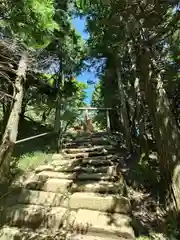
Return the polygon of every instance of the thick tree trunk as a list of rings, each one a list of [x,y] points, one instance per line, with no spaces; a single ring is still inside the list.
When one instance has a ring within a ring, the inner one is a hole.
[[[62,119],[61,118],[62,114],[62,101],[63,95],[62,97],[62,92],[64,85],[64,75],[62,67],[62,63],[61,65],[61,69],[60,78],[58,79],[57,86],[58,90],[57,92],[56,109],[55,115],[54,130],[56,134],[57,138],[57,143],[56,141],[57,148],[57,152],[59,152],[62,146]]]
[[[134,85],[134,87],[136,98],[136,109],[137,109],[136,113],[136,117],[139,133],[140,152],[140,154],[143,153],[148,157],[149,151],[147,142],[147,138],[145,126],[145,121],[144,110],[145,106],[143,106],[143,100],[141,95],[141,91],[139,78],[136,77]]]
[[[2,137],[3,135],[4,134],[7,123],[9,116],[12,105],[13,102],[9,102],[5,100],[3,104],[3,114],[2,129]]]
[[[128,114],[126,104],[126,99],[125,97],[123,85],[121,77],[120,70],[117,65],[116,69],[117,79],[118,83],[119,93],[121,101],[121,119],[123,127],[125,140],[126,141],[126,145],[129,151],[131,151],[132,145],[130,129]]]
[[[20,116],[22,106],[23,96],[23,83],[25,79],[27,68],[27,58],[26,54],[23,54],[20,60],[17,72],[17,76],[15,80],[15,83],[14,102],[12,105],[10,113],[5,130],[0,148],[0,166],[1,180],[3,180],[3,177],[6,177],[10,169],[10,160],[14,147],[17,137],[18,131],[18,127]]]
[[[145,89],[149,110],[150,110],[153,124],[154,135],[156,138],[156,143],[158,151],[161,177],[161,182],[164,186],[170,197],[168,200],[172,201],[173,199],[179,212],[180,210],[180,150],[179,131],[175,120],[170,108],[169,102],[164,88],[163,86],[163,82],[161,77],[161,73],[155,73],[156,65],[152,62],[152,57],[148,49],[143,49],[140,57],[139,68],[142,74],[141,77],[142,81],[144,81]]]
[[[133,74],[134,80],[133,92],[134,92],[135,107],[136,109],[134,115],[134,126],[136,134],[137,137],[137,130],[138,132],[138,136],[140,148],[140,150],[139,154],[144,153],[148,156],[148,148],[146,131],[145,126],[146,121],[145,118],[145,111],[144,100],[142,92],[143,92],[142,85],[138,76],[136,66],[137,68],[136,60],[136,56],[133,55],[133,43],[129,43],[128,46],[129,49],[128,50],[130,56],[131,62],[131,70]]]

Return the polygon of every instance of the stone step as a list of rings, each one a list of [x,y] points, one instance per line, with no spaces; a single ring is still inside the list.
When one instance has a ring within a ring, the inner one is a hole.
[[[91,235],[73,234],[63,234],[63,236],[61,236],[57,234],[49,235],[51,234],[45,234],[28,230],[28,229],[21,228],[21,229],[14,227],[4,226],[4,227],[0,229],[0,240],[132,240],[132,238],[120,238],[115,236],[111,236],[110,238],[105,235],[104,237],[93,236]],[[44,232],[46,232],[46,228],[45,230]],[[43,228],[42,231],[43,232]]]
[[[89,153],[98,152],[98,153],[105,150],[107,151],[110,150],[114,150],[116,149],[112,146],[110,145],[107,145],[103,146],[95,146],[91,147],[75,148],[69,148],[63,149],[63,151],[61,152],[70,154],[75,153],[84,153],[88,152]]]
[[[48,235],[44,232],[46,232],[46,229],[45,229],[40,232],[35,232],[29,229],[23,228],[12,227],[8,226],[5,226],[0,229],[0,240],[63,240],[66,238],[61,238],[60,233],[58,238],[57,235],[58,234],[48,234]]]
[[[88,165],[95,166],[102,165],[106,166],[107,165],[111,165],[115,162],[117,161],[118,157],[117,155],[98,156],[94,157],[90,157],[78,159],[74,158],[75,159],[62,159],[60,154],[57,154],[54,156],[53,157],[51,165],[56,166],[64,166],[68,168],[69,167],[81,165]]]
[[[79,136],[78,136],[74,139],[75,143],[77,140],[89,139],[94,138],[101,138],[102,139],[107,137],[110,135],[106,132],[98,132],[100,133],[87,134]]]
[[[69,153],[61,152],[60,160],[61,159],[77,159],[81,158],[96,157],[106,156],[110,154],[115,154],[116,152],[117,151],[113,148],[111,149],[102,149],[100,152],[99,150],[90,152],[85,152],[81,151],[79,152]],[[54,154],[53,159],[56,158],[57,158],[58,154]]]
[[[64,193],[71,189],[71,188],[73,184],[73,180],[63,179],[54,178],[50,178],[43,182],[42,181],[37,179],[36,176],[34,178],[26,180],[24,184],[24,188],[31,190],[36,190],[48,192],[59,193]]]
[[[10,226],[32,228],[30,229],[37,230],[42,228],[45,229],[49,229],[52,234],[58,231],[65,230],[70,233],[71,232],[75,233],[88,234],[92,233],[101,235],[105,234],[111,236],[113,235],[121,237],[134,237],[134,233],[131,226],[131,220],[128,216],[120,214],[109,214],[101,212],[82,209],[78,209],[77,211],[70,211],[65,208],[61,208],[57,207],[48,209],[37,206],[31,205],[16,205],[6,210],[6,221]]]
[[[112,181],[116,181],[118,179],[118,175],[115,173],[110,173],[108,176],[107,173],[78,173],[74,172],[70,173],[57,172],[51,171],[42,171],[37,174],[37,178],[44,180],[44,181],[49,178],[70,179],[68,180],[97,180],[97,181],[101,180]]]
[[[109,140],[105,138],[104,139],[100,138],[90,138],[88,139],[83,139],[71,142],[72,143],[68,143],[64,146],[67,148],[82,148],[82,146],[85,147],[85,146],[87,147],[91,147],[95,145],[109,145],[111,144],[110,140]]]
[[[91,192],[95,193],[118,194],[123,194],[124,192],[124,185],[122,181],[122,183],[118,182],[119,183],[114,183],[103,181],[98,182],[94,183],[93,181],[80,181],[76,183],[73,183],[71,188],[71,192]]]
[[[44,182],[36,180],[36,178],[28,180],[24,183],[24,187],[31,190],[39,190],[43,191],[59,193],[63,193],[68,191],[72,193],[73,192],[87,192],[108,193],[119,194],[123,193],[124,187],[123,177],[119,180],[121,181],[116,182],[98,181],[100,182],[88,181],[81,181],[73,182],[73,180],[63,179],[54,178],[48,179]]]
[[[53,154],[52,156],[52,160],[65,160],[78,159],[82,158],[82,159],[86,158],[97,159],[97,158],[100,159],[109,159],[113,157],[117,157],[117,154],[113,153],[109,154],[111,153],[109,153],[105,155],[101,154],[103,155],[95,156],[90,156],[89,158],[89,153],[84,153],[84,155],[80,153],[81,154],[69,154],[62,153],[58,154]]]
[[[71,237],[67,239],[70,240],[135,240],[135,238],[127,238],[115,236],[114,235],[112,236],[108,236],[104,234],[102,235],[104,236],[96,236],[99,235],[95,233],[93,236],[92,234],[90,235],[74,234],[71,235],[73,236],[69,236]]]
[[[20,204],[30,204],[46,206],[53,206],[55,207],[59,206],[71,209],[82,209],[95,210],[107,212],[112,212],[124,214],[128,214],[131,212],[131,208],[129,200],[127,198],[120,196],[102,195],[95,193],[90,193],[78,192],[71,194],[66,193],[64,194],[49,192],[32,190],[28,190],[24,189],[20,195],[17,201]]]
[[[39,173],[43,171],[47,171],[62,172],[66,173],[67,172],[74,172],[81,173],[79,172],[90,173],[105,173],[109,175],[114,175],[118,173],[118,165],[110,166],[83,166],[79,165],[66,168],[68,167],[64,166],[56,166],[56,167],[52,165],[48,164],[49,165],[42,165],[38,166],[35,170],[35,173]]]
[[[76,166],[71,168],[67,168],[62,166],[59,166],[55,167],[54,171],[59,172],[69,172],[90,173],[88,174],[95,173],[105,173],[109,176],[110,175],[116,175],[118,174],[118,170],[117,166],[92,166],[86,165],[88,166],[83,166],[79,165],[81,166]]]

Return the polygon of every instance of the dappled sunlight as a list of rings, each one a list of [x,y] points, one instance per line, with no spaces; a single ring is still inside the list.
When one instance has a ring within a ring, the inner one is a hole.
[[[82,236],[87,234],[89,236],[98,234],[100,236],[105,234],[111,238],[113,236],[133,239],[134,233],[131,224],[131,206],[129,200],[124,196],[124,182],[122,174],[118,171],[118,154],[115,146],[109,144],[105,145],[97,145],[94,143],[92,147],[83,146],[83,141],[80,148],[64,148],[60,154],[53,155],[51,161],[49,160],[47,164],[36,167],[33,174],[23,182],[21,190],[17,196],[16,201],[10,205],[4,207],[3,214],[1,218],[2,227],[8,225],[12,227],[24,228],[28,228],[29,232],[33,230],[41,236],[41,228],[46,229],[45,233],[49,236],[53,236],[58,231],[61,236],[65,239],[69,236],[74,236],[79,234]],[[94,135],[88,142],[93,143],[92,138],[96,143],[96,138],[99,139],[98,133]],[[102,139],[106,144],[108,139]]]

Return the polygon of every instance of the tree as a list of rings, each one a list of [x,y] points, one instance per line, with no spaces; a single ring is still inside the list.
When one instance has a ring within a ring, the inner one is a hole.
[[[102,80],[98,80],[100,81],[97,83],[93,92],[91,104],[94,107],[100,108],[105,107],[104,104],[104,100],[103,96],[104,97],[101,90],[102,86]],[[98,110],[97,111],[94,117],[94,122],[96,122],[99,126],[99,127],[103,129],[105,128],[107,124],[106,123],[106,115],[104,111]]]
[[[13,100],[11,106],[10,114],[8,120],[5,131],[2,138],[2,142],[0,148],[0,163],[1,175],[2,177],[2,173],[7,172],[9,168],[9,156],[11,156],[17,136],[18,130],[19,119],[21,111],[22,104],[23,98],[23,83],[26,79],[26,74],[28,63],[28,59],[26,55],[26,53],[22,53],[19,60],[18,67],[15,79],[13,85]],[[9,52],[8,46],[5,45],[3,46],[7,49],[3,49],[4,52],[5,50]],[[11,52],[12,55],[15,52]]]
[[[3,40],[1,40],[3,47],[5,47],[2,52],[4,53],[1,61],[3,64],[3,72],[5,68],[6,74],[6,78],[1,74],[5,82],[8,78],[9,85],[13,86],[12,91],[13,100],[9,109],[10,109],[9,116],[2,140],[0,148],[0,153],[1,173],[7,173],[9,169],[10,159],[17,136],[18,131],[18,127],[24,94],[24,85],[26,78],[27,71],[30,66],[29,64],[30,60],[29,51],[33,47],[35,49],[43,46],[47,44],[52,36],[53,31],[58,27],[57,23],[53,20],[54,12],[54,7],[52,1],[46,1],[43,3],[31,0],[33,1],[25,1],[27,2],[19,1],[15,5],[13,1],[4,1],[1,5],[2,13],[0,25],[2,30],[2,36]],[[9,53],[12,59],[13,64],[11,64],[8,68],[6,67]],[[13,38],[17,41],[4,42],[6,37]],[[14,72],[14,80],[9,74],[9,72]],[[21,49],[15,46],[22,45],[27,44]],[[14,48],[10,47],[10,43],[13,44]],[[5,65],[3,59],[6,59]],[[34,24],[34,28],[32,28],[32,24]],[[23,11],[19,11],[20,8]],[[15,51],[18,49],[18,52]]]
[[[167,93],[168,84],[166,72],[169,67],[169,55],[173,46],[171,39],[179,34],[179,10],[173,10],[178,1],[156,2],[152,3],[143,1],[120,1],[91,1],[90,5],[88,1],[80,1],[80,6],[87,18],[88,23],[87,28],[90,33],[89,45],[91,57],[101,58],[105,58],[107,63],[109,61],[113,62],[112,71],[117,73],[115,77],[116,81],[112,83],[110,76],[109,78],[110,84],[117,84],[119,85],[119,98],[121,101],[120,113],[125,135],[127,142],[132,133],[129,128],[139,128],[140,134],[146,142],[148,136],[147,132],[149,129],[149,121],[152,128],[152,136],[156,142],[156,146],[159,156],[162,189],[169,193],[171,199],[175,199],[178,210],[180,209],[179,198],[179,187],[177,183],[178,174],[176,169],[179,169],[179,130],[175,120]],[[141,116],[140,115],[141,109],[146,109]],[[130,111],[134,105],[136,111]],[[103,68],[103,72],[107,71],[105,70],[107,65]],[[141,121],[145,115],[144,121]],[[175,80],[178,79],[176,74]]]

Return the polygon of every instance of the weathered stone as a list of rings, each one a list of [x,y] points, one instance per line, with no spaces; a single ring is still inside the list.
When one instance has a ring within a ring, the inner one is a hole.
[[[74,167],[79,165],[80,163],[81,165],[82,160],[80,159],[76,160],[78,159],[69,160],[69,159],[67,160],[56,160],[52,161],[52,165],[56,167],[60,167],[59,166],[66,168]]]
[[[79,181],[81,182],[73,183],[70,189],[73,192],[89,192],[106,193],[122,193],[123,186],[122,188],[119,183],[113,183],[105,181],[96,182],[92,181]]]
[[[76,225],[82,226],[81,227],[84,234],[91,233],[96,233],[96,236],[103,234],[109,235],[109,237],[113,235],[115,236],[122,237],[130,239],[134,239],[134,232],[131,226],[130,225],[131,221],[130,218],[124,215],[116,214],[108,214],[96,211],[93,211],[80,209],[77,213],[76,218]]]
[[[127,216],[120,214],[109,214],[101,212],[81,209],[76,211],[69,211],[68,209],[59,207],[49,208],[49,209],[38,206],[28,205],[17,205],[7,210],[7,220],[11,219],[9,223],[11,226],[26,227],[35,230],[40,228],[44,228],[49,229],[51,233],[55,232],[58,230],[62,230],[66,228],[67,231],[80,232],[84,234],[88,234],[92,233],[112,235],[112,234],[123,237],[133,237],[133,231],[130,225],[131,219]],[[113,221],[110,225],[109,223],[113,218]]]
[[[23,190],[18,199],[18,203],[23,204],[30,204],[46,206],[57,206],[66,205],[67,207],[67,202],[65,205],[65,201],[66,203],[68,197],[66,193],[64,194],[48,192],[32,190]]]
[[[110,145],[101,146],[103,145],[100,146],[96,146],[83,148],[68,148],[63,150],[63,153],[71,153],[69,154],[74,153],[82,153],[89,152],[102,151],[104,149],[109,150],[109,149],[111,150],[115,148]]]
[[[112,235],[113,236],[108,236],[104,234],[102,237],[94,235],[95,236],[91,235],[73,234],[64,232],[61,234],[59,230],[58,233],[60,234],[54,233],[55,234],[48,233],[47,229],[41,229],[41,231],[40,232],[36,232],[30,231],[26,229],[21,229],[14,227],[10,227],[6,226],[0,229],[0,240],[66,240],[64,239],[69,240],[132,240],[132,238],[130,239],[117,237]],[[44,231],[44,235],[43,233]],[[59,234],[59,238],[58,236]]]
[[[105,173],[78,173],[74,172],[70,173],[56,172],[48,171],[44,171],[37,174],[40,178],[57,178],[61,179],[78,180],[114,180],[114,177],[116,177],[116,174],[107,176],[109,175]]]
[[[94,236],[90,232],[90,235],[87,235],[88,233],[84,235],[80,234],[73,234],[73,235],[68,237],[67,240],[130,240],[132,239],[119,238],[118,236],[114,236],[113,234],[110,236],[104,235],[106,234],[100,234],[103,236],[97,236],[95,233]]]
[[[85,158],[97,156],[101,157],[103,155],[105,156],[109,154],[109,153],[113,153],[115,152],[114,148],[110,149],[106,150],[108,149],[102,148],[101,150],[99,149],[100,150],[95,150],[91,152],[92,151],[88,152],[82,152],[78,151],[73,153],[63,153],[63,158],[61,154],[59,155],[57,154],[53,155],[52,160],[56,160],[59,159],[59,160],[72,159]],[[60,155],[60,158],[59,157]]]
[[[59,166],[63,166],[72,169],[72,167],[79,166],[83,166],[84,164],[88,164],[92,166],[101,166],[112,165],[113,163],[117,158],[117,156],[108,155],[106,156],[91,157],[82,159],[64,160],[56,160],[52,162],[52,165],[56,167]]]
[[[18,202],[18,203],[25,204],[30,204],[46,206],[59,206],[66,207],[72,209],[85,209],[103,211],[114,212],[118,213],[129,214],[131,210],[130,203],[127,198],[121,197],[122,196],[117,197],[113,196],[101,196],[97,194],[93,193],[87,193],[85,194],[82,192],[73,193],[72,195],[67,194],[63,194],[48,192],[29,190],[24,190],[19,197]]]
[[[73,180],[64,179],[52,178],[48,178],[45,183],[41,183],[43,182],[36,180],[38,179],[28,181],[24,184],[26,189],[34,190],[38,190],[50,192],[59,193],[63,193],[68,191],[71,192],[89,192],[108,193],[122,193],[123,188],[124,184],[123,182],[123,178],[122,177],[118,183],[115,182],[101,181],[94,182],[93,180],[83,181],[76,181],[74,184]]]
[[[129,200],[127,198],[119,196],[120,197],[110,196],[100,196],[99,194],[93,193],[86,193],[86,194],[79,192],[72,194],[69,200],[68,201],[68,206],[73,209],[81,209],[96,210],[106,212],[113,212],[117,213],[128,214],[131,212],[131,208]]]
[[[75,211],[70,211],[66,208],[58,207],[54,207],[50,208],[44,207],[37,205],[26,205],[21,204],[17,205],[7,209],[6,218],[7,224],[8,222],[11,226],[26,227],[27,227],[34,230],[41,228],[51,229],[51,233],[64,228],[69,229],[71,228],[75,221],[77,212]]]
[[[37,180],[32,180],[26,183],[25,188],[33,190],[38,190],[50,192],[61,193],[67,192],[68,190],[71,186],[73,181],[72,180],[64,179],[48,178],[45,183],[42,184],[42,182]]]
[[[35,170],[35,173],[38,173],[44,171],[53,171],[54,170],[54,166],[52,165],[40,165],[42,166],[38,166]]]
[[[70,159],[67,154],[56,153],[58,154],[53,154],[52,157],[52,161],[61,160],[66,160]]]
[[[53,171],[62,172],[76,172],[93,173],[107,173],[109,175],[116,175],[117,173],[117,167],[115,166],[79,166],[81,165],[73,167],[68,167],[68,168],[63,166],[59,166],[55,167],[55,170]]]

